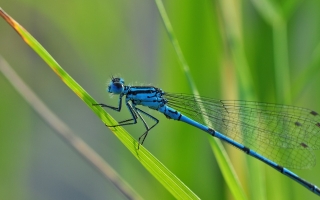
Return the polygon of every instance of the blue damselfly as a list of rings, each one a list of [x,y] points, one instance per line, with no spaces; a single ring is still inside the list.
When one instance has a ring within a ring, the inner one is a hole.
[[[112,78],[107,91],[113,94],[119,95],[119,106],[115,107],[104,104],[93,104],[105,107],[121,112],[122,98],[125,96],[126,105],[133,118],[117,122],[120,124],[111,127],[136,124],[139,117],[147,130],[139,138],[139,145],[143,143],[149,131],[157,125],[159,120],[136,106],[145,106],[163,113],[167,118],[185,122],[200,129],[221,140],[230,144],[265,163],[278,171],[294,180],[318,195],[320,195],[320,189],[316,186],[299,177],[285,167],[300,169],[304,169],[309,168],[315,165],[315,157],[312,150],[320,148],[320,117],[317,112],[303,108],[277,104],[235,100],[217,100],[209,98],[192,95],[169,93],[165,92],[159,88],[151,86],[126,86],[122,78]],[[150,117],[155,122],[150,128],[142,116],[143,115]]]

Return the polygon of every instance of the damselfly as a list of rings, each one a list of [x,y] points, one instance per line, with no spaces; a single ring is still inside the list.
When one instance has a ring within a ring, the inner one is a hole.
[[[159,121],[158,119],[137,107],[139,105],[148,107],[164,114],[167,118],[185,122],[202,130],[230,144],[265,163],[278,171],[294,180],[318,195],[320,195],[320,189],[316,186],[299,177],[285,167],[300,169],[310,168],[315,165],[315,156],[312,150],[320,148],[320,118],[317,112],[298,107],[284,105],[246,101],[220,100],[191,95],[168,93],[158,88],[151,86],[125,86],[122,78],[112,78],[109,85],[107,91],[113,94],[119,95],[119,106],[115,107],[104,104],[93,104],[105,107],[121,112],[122,99],[125,95],[126,101],[126,105],[133,118],[117,122],[120,124],[111,127],[136,124],[139,117],[146,128],[146,132],[139,137],[139,144],[142,145],[149,131],[157,125]],[[149,116],[156,123],[151,126],[149,126],[141,115]]]

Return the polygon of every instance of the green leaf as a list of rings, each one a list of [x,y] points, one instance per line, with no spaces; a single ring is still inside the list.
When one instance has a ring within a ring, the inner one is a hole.
[[[115,127],[110,129],[118,138],[139,161],[174,197],[178,199],[200,199],[192,191],[171,172],[148,151],[141,145],[139,150],[137,149],[138,145],[137,141],[125,130],[121,127]],[[19,24],[7,14],[0,8],[0,16],[4,18],[14,29],[31,48],[42,58],[61,79],[78,97],[84,101],[87,105],[105,124],[112,125],[116,125],[117,123],[105,110],[98,106],[91,106],[98,103],[62,68],[42,46],[38,41],[34,38]]]
[[[247,199],[236,174],[225,150],[220,141],[211,137],[210,136],[209,140],[214,154],[216,158],[224,178],[227,184],[235,199]],[[166,29],[172,44],[175,50],[179,60],[182,70],[185,74],[190,86],[192,90],[195,95],[200,95],[197,89],[191,74],[190,75],[190,70],[179,44],[172,27],[168,16],[161,0],[155,0]]]

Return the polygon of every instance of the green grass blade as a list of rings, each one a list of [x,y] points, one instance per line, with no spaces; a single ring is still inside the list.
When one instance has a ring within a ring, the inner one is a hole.
[[[123,178],[119,176],[115,170],[97,154],[94,150],[72,131],[70,127],[57,117],[48,107],[22,79],[18,75],[2,57],[0,54],[0,71],[7,79],[16,90],[43,120],[54,130],[56,135],[60,136],[66,143],[74,149],[77,153],[100,173],[110,181],[114,184],[114,185],[126,198],[131,199],[142,199],[123,179]]]
[[[116,127],[110,129],[127,148],[154,177],[177,199],[199,199],[194,193],[171,172],[161,163],[149,152],[142,146],[137,150],[138,143],[130,134],[121,127]],[[42,58],[61,79],[79,98],[83,100],[92,111],[106,124],[113,125],[118,123],[103,109],[101,107],[93,106],[91,105],[97,103],[65,70],[59,66],[59,65],[43,47],[21,26],[13,19],[8,15],[0,8],[0,14],[14,29],[31,48]]]
[[[305,66],[299,75],[292,88],[293,88],[293,99],[294,99],[298,98],[301,94],[304,88],[305,87],[312,82],[316,80],[316,78],[319,74],[320,68],[320,43],[318,43],[312,54],[310,62]]]
[[[235,199],[247,199],[236,174],[226,152],[222,145],[220,140],[215,139],[213,140],[211,136],[209,139],[212,149],[217,160],[222,173],[225,180],[229,188]],[[163,4],[161,0],[155,0],[160,14],[172,44],[175,50],[183,72],[184,72],[192,90],[195,95],[199,95],[199,93],[194,82],[191,74],[190,73],[189,67],[184,57],[181,49],[172,27],[170,21]]]
[[[287,23],[281,12],[281,10],[277,4],[269,1],[263,0],[258,1],[256,0],[252,0],[253,4],[261,15],[272,28],[273,34],[274,58],[274,62],[276,86],[276,96],[278,99],[278,103],[284,103],[289,104],[291,103],[290,74],[288,48],[287,27]]]
[[[225,44],[230,52],[227,59],[232,60],[232,64],[236,74],[238,84],[238,98],[243,99],[257,99],[256,94],[256,86],[253,80],[253,75],[250,69],[249,64],[245,50],[245,43],[243,33],[243,23],[241,3],[237,1],[228,1],[220,0],[219,4],[221,11],[222,25],[221,29],[226,31]],[[250,197],[253,199],[266,199],[265,178],[265,174],[263,170],[263,164],[258,162],[248,157],[246,157],[248,171],[250,171],[250,175],[248,175],[248,182],[249,188],[256,188],[251,190],[250,191]],[[259,174],[259,176],[255,175]]]
[[[291,83],[289,61],[288,44],[288,40],[287,33],[288,35],[287,24],[287,20],[285,17],[283,9],[279,2],[274,2],[266,0],[262,0],[258,1],[256,0],[252,0],[254,6],[259,13],[269,25],[272,29],[273,52],[275,81],[276,97],[278,103],[291,104]],[[280,177],[275,177],[274,180],[275,184],[273,184],[275,194],[277,194],[277,198],[285,199],[289,194],[282,191],[287,191],[288,184],[281,184],[282,179],[281,181]]]

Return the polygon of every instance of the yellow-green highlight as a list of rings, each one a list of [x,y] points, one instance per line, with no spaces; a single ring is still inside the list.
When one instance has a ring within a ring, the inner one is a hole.
[[[119,139],[128,149],[141,163],[173,196],[178,199],[199,199],[196,194],[195,194],[182,182],[161,163],[150,153],[142,146],[137,151],[138,144],[136,140],[127,132],[121,127],[117,127],[113,128],[110,128],[112,131]],[[62,69],[59,65],[41,45],[36,39],[32,37],[29,33],[14,20],[1,9],[0,10],[0,14],[19,34],[26,43],[43,59],[62,80],[71,90],[75,92],[78,97],[82,99],[105,124],[114,125],[118,123],[101,107],[91,106],[97,103],[67,72]]]
[[[209,136],[209,140],[214,154],[217,159],[220,169],[229,188],[235,199],[242,200],[247,199],[245,194],[233,167],[223,146],[220,141],[214,138],[210,137]],[[189,85],[191,89],[195,95],[199,95],[199,93],[195,83],[189,69],[186,59],[185,59],[179,44],[172,27],[168,16],[163,4],[161,0],[155,0],[157,5],[158,9],[163,21],[171,42],[174,48],[178,58],[180,62],[180,66],[186,77],[188,81]]]

